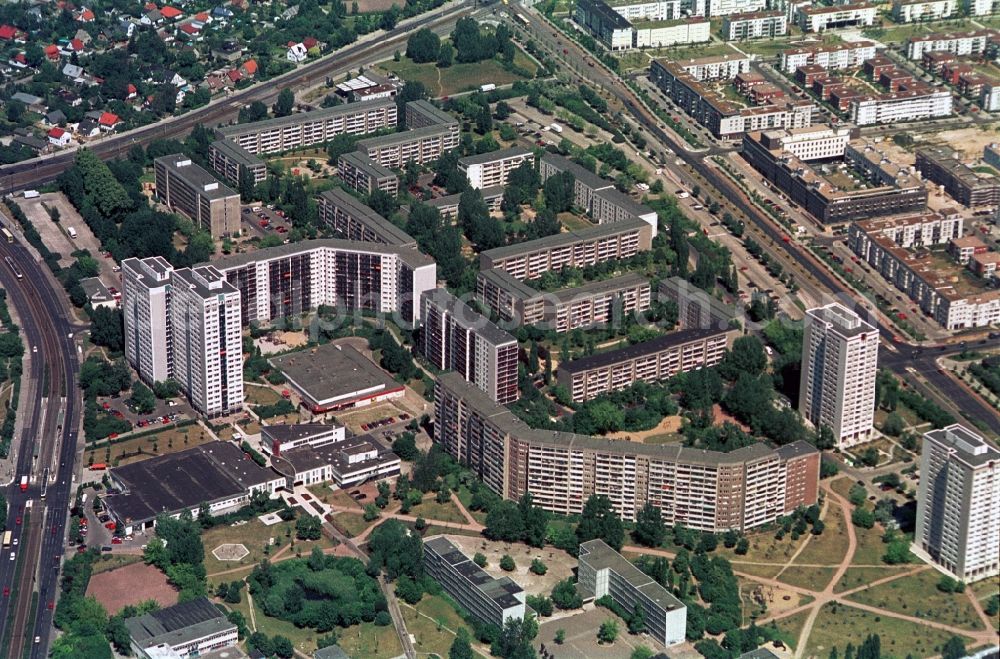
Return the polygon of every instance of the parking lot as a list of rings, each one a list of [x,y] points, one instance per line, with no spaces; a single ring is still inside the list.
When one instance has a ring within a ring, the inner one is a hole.
[[[250,236],[286,235],[292,228],[291,223],[282,211],[269,207],[256,205],[252,206],[243,206],[241,215],[245,233]]]

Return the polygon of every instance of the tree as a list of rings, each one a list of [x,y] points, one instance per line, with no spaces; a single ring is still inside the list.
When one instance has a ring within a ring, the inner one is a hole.
[[[520,618],[512,617],[507,619],[498,637],[491,645],[491,654],[506,659],[526,659],[535,657],[535,652],[531,646],[531,642],[537,634],[538,622],[532,617]]]
[[[539,559],[535,557],[532,561],[529,567],[529,571],[530,571],[534,574],[541,576],[547,573],[547,568],[546,564]]]
[[[401,435],[394,440],[392,446],[392,450],[402,459],[408,461],[414,461],[421,455],[416,446],[415,437],[414,433],[409,431],[404,431]]]
[[[874,527],[875,519],[872,512],[864,508],[856,508],[852,513],[851,519],[853,524],[861,528],[870,529]]]
[[[630,655],[630,659],[652,659],[655,655],[654,651],[646,646],[641,645],[636,647]]]
[[[547,208],[556,213],[568,211],[572,207],[575,196],[574,190],[575,186],[575,178],[573,174],[569,172],[561,172],[561,173],[551,176],[545,181],[543,188],[543,194]]]
[[[152,413],[156,405],[156,398],[151,389],[140,381],[136,381],[132,387],[132,395],[131,399],[138,413],[143,415]]]
[[[300,540],[319,540],[322,534],[322,523],[319,519],[311,515],[302,515],[296,521],[296,537]]]
[[[758,337],[754,335],[748,335],[737,338],[734,342],[732,347],[726,356],[723,366],[723,372],[725,377],[730,380],[734,380],[743,373],[747,373],[752,376],[757,376],[763,373],[767,367],[767,358],[763,345]]]
[[[581,514],[581,518],[576,530],[577,541],[581,543],[594,539],[601,539],[618,552],[623,545],[625,536],[623,523],[614,510],[611,500],[605,495],[591,495],[588,499]]]
[[[419,535],[410,533],[403,523],[395,519],[389,519],[374,529],[369,537],[368,547],[370,556],[369,571],[383,570],[390,581],[394,580],[400,575],[407,575],[418,579],[423,576],[423,554],[422,541]]]
[[[566,634],[564,629],[561,628],[556,630],[554,637],[555,644],[561,645],[565,642],[565,638]]]
[[[863,485],[855,484],[851,486],[848,495],[848,499],[851,504],[855,506],[860,506],[867,500],[867,492]]]
[[[369,522],[374,521],[380,517],[380,513],[378,508],[374,503],[370,503],[365,505],[363,509],[363,517],[364,521]]]
[[[116,308],[99,307],[91,311],[91,340],[96,344],[106,347],[113,352],[122,352],[124,348],[123,323],[122,309]]]
[[[517,505],[509,501],[503,501],[489,509],[485,522],[484,536],[491,540],[510,542],[520,541],[524,536],[524,520]]]
[[[959,636],[952,636],[945,644],[942,649],[942,659],[960,659],[966,656],[967,654],[964,642]]]
[[[485,568],[488,563],[487,557],[480,552],[476,552],[473,558],[474,563],[481,568]]]
[[[438,68],[448,68],[454,63],[455,51],[450,43],[443,43],[440,48],[437,60],[437,64]]]
[[[510,572],[516,569],[516,565],[514,559],[508,554],[504,554],[501,558],[499,563],[499,567],[505,571]]]
[[[635,603],[632,614],[628,619],[627,623],[629,633],[634,634],[640,634],[644,632],[646,628],[645,614],[644,610],[638,602]]]
[[[662,519],[662,514],[659,508],[652,504],[647,502],[639,512],[636,519],[636,525],[632,537],[640,544],[649,547],[658,547],[663,543],[666,537],[666,527]]]
[[[279,635],[275,635],[272,639],[272,643],[274,654],[283,659],[290,659],[294,654],[294,647],[290,640],[286,637]]]
[[[597,635],[599,642],[603,644],[613,644],[618,635],[618,626],[615,620],[609,618],[601,624]]]
[[[474,659],[475,655],[472,648],[466,629],[461,627],[449,650],[448,659]]]
[[[428,28],[422,28],[410,36],[407,41],[406,56],[416,63],[427,63],[437,61],[441,47],[440,37]]]
[[[26,111],[26,105],[20,101],[12,100],[7,103],[6,116],[9,122],[16,124],[20,122]]]
[[[886,551],[882,558],[884,562],[890,565],[894,565],[910,563],[913,559],[913,555],[910,551],[909,546],[909,542],[904,539],[890,541],[887,546]]]
[[[254,175],[248,167],[240,166],[238,176],[238,187],[241,201],[245,203],[250,203],[256,199],[256,185]]]
[[[568,610],[581,608],[583,604],[582,598],[578,593],[575,585],[571,578],[567,578],[557,583],[553,589],[551,594],[551,598],[556,607],[563,610]]]
[[[275,117],[281,117],[290,115],[294,107],[295,97],[291,89],[286,87],[281,90],[272,109]]]

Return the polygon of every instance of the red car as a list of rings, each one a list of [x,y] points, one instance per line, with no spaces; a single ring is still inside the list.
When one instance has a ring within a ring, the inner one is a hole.
[[[15,520],[16,525],[21,525],[22,521],[22,518],[19,516],[17,516]]]
[[[6,586],[5,586],[3,590],[3,594],[5,597],[10,595],[10,588]]]
[[[116,523],[112,521],[105,524],[105,528],[112,530],[112,531],[116,529]]]
[[[78,554],[79,553],[84,553],[87,549],[86,545],[82,544],[77,547]]]
[[[114,537],[110,540],[112,544],[122,544],[122,539],[118,537]]]
[[[50,610],[54,610],[54,605],[55,607],[54,601],[49,601],[47,607]]]

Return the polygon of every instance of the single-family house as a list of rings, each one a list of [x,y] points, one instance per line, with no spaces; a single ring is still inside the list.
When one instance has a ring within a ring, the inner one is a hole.
[[[44,53],[47,59],[51,61],[58,61],[60,58],[60,51],[59,47],[54,44],[50,44],[44,48]]]
[[[163,6],[159,11],[164,20],[169,21],[175,21],[183,16],[183,12],[179,9],[169,6]]]
[[[76,19],[78,22],[87,23],[93,22],[95,19],[95,15],[93,11],[89,9],[84,8],[76,14]]]
[[[62,126],[66,124],[67,118],[62,110],[57,109],[49,112],[45,115],[45,123],[51,126]]]
[[[221,5],[212,9],[211,16],[216,19],[225,20],[231,19],[235,14],[227,7]]]
[[[76,132],[78,136],[88,138],[94,137],[101,134],[100,125],[96,119],[90,117],[86,117],[78,124]]]
[[[98,122],[102,131],[107,132],[111,132],[116,130],[121,126],[122,121],[116,114],[104,111],[101,115]]]
[[[188,40],[200,40],[203,38],[200,36],[201,30],[192,23],[185,23],[179,26],[179,32]]]
[[[24,52],[18,52],[12,57],[8,60],[8,64],[13,67],[19,69],[25,69],[28,65],[26,57]]]
[[[240,68],[241,73],[245,76],[251,78],[255,76],[258,70],[258,65],[255,60],[251,59],[243,63]]]
[[[91,35],[85,30],[81,28],[75,33],[74,38],[78,40],[85,46],[89,45],[92,41]]]
[[[139,21],[144,25],[149,26],[157,26],[163,23],[163,17],[161,13],[158,9],[154,8],[145,13]]]
[[[17,145],[23,146],[37,153],[39,153],[46,149],[48,145],[47,141],[40,139],[30,134],[16,134],[13,139],[13,143]]]
[[[5,41],[12,41],[15,39],[17,32],[16,28],[10,25],[0,25],[0,40]]]
[[[17,92],[11,96],[11,100],[19,102],[23,104],[30,110],[36,112],[44,113],[47,109],[44,99],[35,95],[23,92]]]
[[[49,143],[54,146],[59,148],[63,148],[67,146],[71,143],[71,136],[69,132],[57,126],[50,129],[47,134]]]
[[[295,63],[300,63],[306,60],[308,55],[307,52],[308,50],[303,43],[288,42],[288,49],[286,55],[288,61]]]
[[[238,83],[243,77],[241,73],[238,69],[231,69],[226,74],[230,81],[234,84]]]

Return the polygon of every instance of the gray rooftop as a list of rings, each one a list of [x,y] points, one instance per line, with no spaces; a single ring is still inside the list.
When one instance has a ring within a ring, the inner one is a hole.
[[[517,157],[530,156],[533,152],[526,148],[517,146],[507,148],[485,153],[468,156],[459,159],[459,166],[468,166],[472,165],[491,163]]]
[[[313,348],[284,354],[270,359],[269,363],[282,372],[289,381],[319,405],[340,399],[350,400],[356,392],[372,393],[376,391],[384,392],[401,386],[374,363],[349,345],[327,344]]]
[[[172,154],[155,159],[155,164],[163,165],[171,174],[196,190],[197,194],[213,200],[227,197],[238,196],[237,192],[228,187],[209,172],[193,162],[186,154]]]
[[[806,317],[808,323],[810,318],[832,326],[833,331],[846,338],[851,338],[865,334],[877,333],[878,330],[855,313],[838,303],[832,303],[825,306],[807,310]]]
[[[636,218],[618,222],[613,222],[573,231],[569,231],[521,243],[504,246],[482,252],[482,254],[493,261],[518,256],[534,253],[581,242],[592,241],[611,236],[623,234],[649,227],[649,223]]]
[[[325,434],[331,431],[335,427],[331,425],[315,423],[307,423],[303,424],[277,425],[262,426],[261,431],[262,435],[274,440],[285,442],[311,438],[312,437]]]
[[[955,457],[973,468],[977,468],[1000,460],[1000,451],[986,442],[984,438],[978,434],[959,424],[954,424],[942,429],[938,429],[925,433],[927,439],[946,447],[953,451]]]
[[[414,238],[342,188],[333,188],[320,194],[320,197],[332,206],[341,209],[344,213],[367,226],[388,244],[395,245],[416,247],[416,242]]]
[[[595,197],[600,197],[617,206],[638,217],[652,213],[656,213],[651,208],[637,202],[627,195],[613,187],[609,187],[595,192]]]
[[[577,287],[566,288],[551,292],[560,302],[567,302],[590,296],[631,289],[644,285],[648,287],[650,283],[648,279],[634,272],[603,280],[590,282]]]
[[[486,317],[476,312],[464,302],[460,300],[443,288],[435,288],[423,292],[423,298],[449,315],[457,324],[466,329],[473,331],[487,341],[495,346],[516,343],[515,337],[501,329]]]
[[[223,274],[211,264],[176,270],[172,273],[172,283],[175,288],[186,287],[204,300],[210,300],[222,294],[238,293],[238,289],[227,281]]]
[[[327,249],[376,254],[390,254],[399,256],[402,261],[412,268],[416,268],[435,264],[433,259],[413,248],[401,247],[393,245],[337,239],[313,239],[261,249],[253,252],[234,254],[217,259],[210,263],[220,271],[224,272],[251,264],[287,257],[321,249]]]
[[[648,575],[643,572],[600,539],[596,539],[581,543],[579,550],[579,560],[581,564],[586,564],[596,571],[607,569],[612,571],[666,611],[670,611],[683,608],[684,604]]]
[[[91,277],[79,280],[80,285],[88,299],[92,302],[101,302],[113,300],[113,296],[105,284],[101,281],[99,277]]]
[[[551,165],[561,172],[570,172],[578,182],[593,190],[598,190],[606,188],[613,187],[613,182],[602,178],[588,169],[569,159],[559,155],[546,152],[540,160]]]
[[[130,279],[148,289],[161,288],[169,283],[169,278],[173,271],[173,267],[161,256],[141,258],[128,258],[123,260],[121,265],[124,274],[130,271],[139,275]]]
[[[443,111],[427,100],[423,99],[409,101],[406,105],[407,110],[415,111],[437,124],[457,124],[457,119]]]
[[[162,644],[176,646],[212,635],[235,630],[235,625],[229,622],[224,614],[204,596],[140,616],[126,619],[125,623],[133,642],[142,649]]]
[[[495,578],[491,576],[473,562],[446,537],[439,535],[427,539],[424,543],[424,547],[440,557],[454,569],[461,574],[464,579],[503,609],[515,606],[523,601],[515,597],[524,590],[515,582],[508,577]]]
[[[212,143],[210,147],[222,153],[227,158],[237,163],[239,165],[251,169],[266,165],[262,159],[236,144],[228,139],[219,139]]]
[[[339,474],[380,464],[389,464],[401,460],[396,454],[384,448],[369,434],[344,438],[342,442],[334,442],[317,446],[302,446],[284,451],[279,459],[287,461],[298,473],[329,465]],[[377,451],[377,457],[349,464],[348,457],[351,453],[368,452],[373,450]]]
[[[370,149],[402,144],[429,138],[449,135],[451,132],[448,126],[444,124],[437,124],[389,134],[359,140],[356,144],[358,150],[366,152]]]
[[[369,101],[344,104],[303,113],[297,113],[282,117],[267,119],[257,122],[220,127],[216,132],[223,137],[232,138],[239,135],[250,134],[275,128],[327,120],[335,117],[354,114],[360,112],[368,112],[395,105],[395,99],[389,98]]]
[[[374,178],[388,178],[397,176],[393,171],[375,162],[362,152],[356,151],[340,155],[338,161],[343,161],[358,169],[364,171],[370,176]]]
[[[568,373],[576,373],[609,366],[632,360],[685,344],[727,334],[728,330],[692,328],[675,331],[657,337],[650,340],[620,348],[594,354],[570,361],[560,362],[559,369]]]

